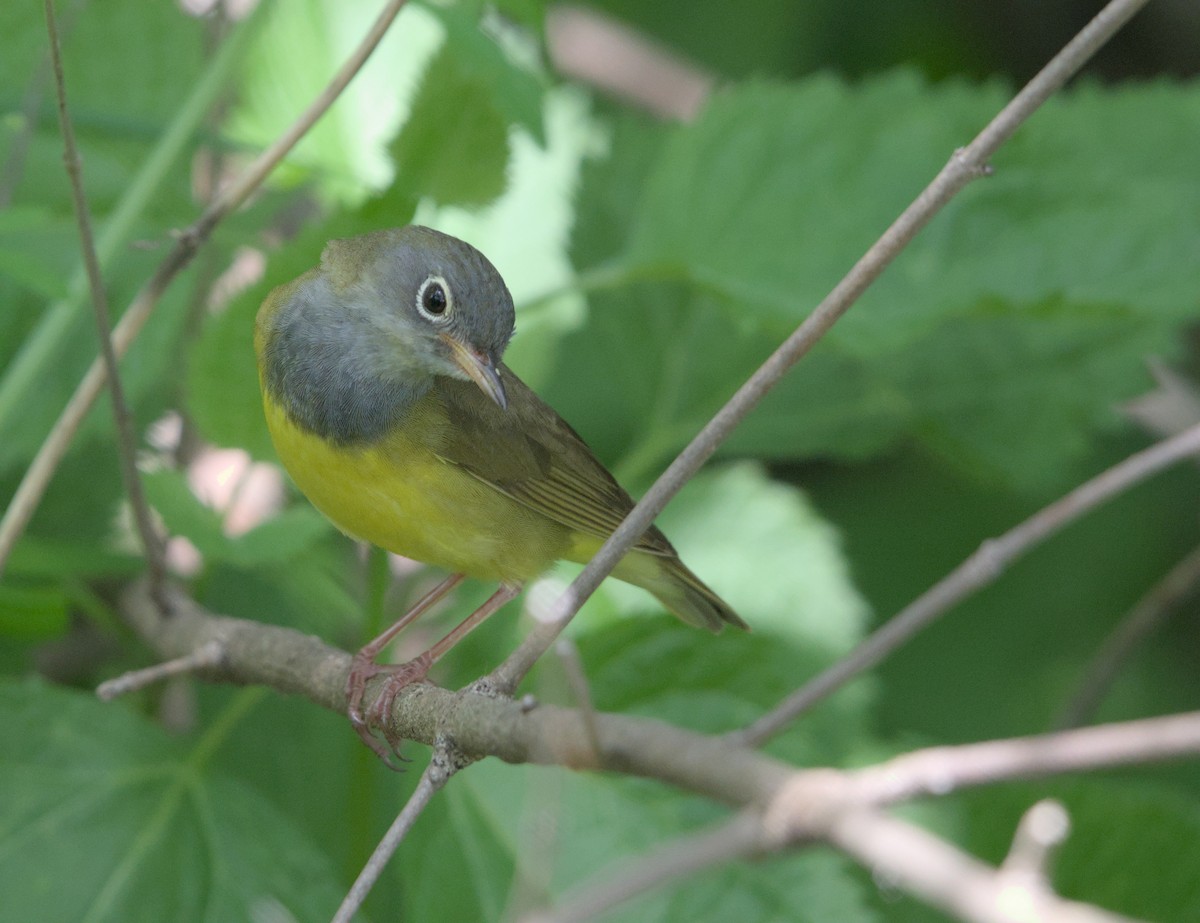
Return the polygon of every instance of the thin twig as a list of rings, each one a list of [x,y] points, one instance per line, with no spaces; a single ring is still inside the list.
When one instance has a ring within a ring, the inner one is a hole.
[[[1010,563],[1075,519],[1174,463],[1200,451],[1200,424],[1132,455],[1078,487],[997,538],[989,540],[951,572],[859,644],[849,655],[826,669],[780,703],[776,708],[731,737],[744,744],[758,745],[854,677],[871,668],[947,612],[965,597],[996,579]]]
[[[1022,817],[1015,832],[1010,849],[1001,866],[1001,871],[1012,876],[1025,876],[1045,888],[1050,880],[1049,867],[1055,851],[1065,842],[1070,832],[1070,819],[1065,807],[1055,799],[1043,799],[1032,806]]]
[[[40,58],[23,96],[20,108],[20,127],[11,140],[8,155],[0,172],[0,210],[6,210],[11,204],[13,195],[23,173],[30,143],[38,125],[38,113],[51,67],[50,50]],[[76,0],[64,13],[58,32],[64,36],[70,33],[74,17],[85,0]]]
[[[53,0],[44,0],[44,7],[59,121],[64,143],[64,161],[70,184],[84,262],[92,301],[101,357],[107,375],[117,440],[117,449],[123,481],[146,559],[151,592],[161,603],[161,587],[166,574],[164,545],[155,528],[138,469],[136,438],[111,339],[111,325],[107,294],[96,252],[87,197],[83,185],[82,168],[67,102],[59,34]]]
[[[849,774],[850,782],[865,802],[875,805],[889,804],[926,796],[941,796],[960,789],[1011,781],[1168,760],[1200,754],[1200,711],[1023,737],[917,750]]]
[[[224,657],[224,646],[219,642],[212,639],[186,655],[161,662],[146,668],[128,672],[100,684],[96,690],[96,694],[102,701],[110,701],[118,697],[173,677],[216,668],[221,664]]]
[[[667,504],[759,402],[851,306],[917,234],[970,181],[988,173],[988,159],[1045,100],[1060,87],[1148,0],[1112,0],[983,130],[967,147],[960,150],[804,321],[726,403],[657,480],[555,604],[555,619],[539,624],[492,675],[497,687],[511,691],[572,619],[582,605]]]
[[[331,923],[350,923],[400,844],[434,796],[441,790],[458,767],[444,757],[441,748],[435,748],[431,761],[422,774],[414,791],[375,849],[339,907]]]
[[[1153,632],[1161,626],[1184,598],[1195,591],[1200,581],[1200,547],[1185,557],[1142,598],[1111,632],[1085,671],[1083,680],[1055,725],[1059,729],[1080,726],[1089,720],[1134,650]]]
[[[390,0],[358,47],[318,97],[283,135],[256,159],[237,180],[224,190],[190,227],[180,232],[174,246],[128,307],[113,332],[112,345],[118,358],[124,354],[152,313],[163,293],[179,272],[187,266],[220,221],[246,201],[297,142],[316,123],[361,68],[407,0]],[[93,362],[24,475],[0,523],[0,576],[16,542],[23,532],[83,420],[102,389],[105,381],[104,364],[98,359]]]
[[[743,812],[706,830],[673,840],[661,845],[650,854],[622,860],[565,894],[553,908],[529,914],[521,919],[521,923],[576,923],[594,918],[631,899],[691,874],[756,853],[761,849],[760,823],[757,814]]]
[[[588,737],[594,748],[598,750],[600,746],[599,737],[596,726],[596,714],[585,671],[577,647],[570,638],[560,638],[555,645],[555,650],[562,664],[566,678],[577,707],[582,715]]]

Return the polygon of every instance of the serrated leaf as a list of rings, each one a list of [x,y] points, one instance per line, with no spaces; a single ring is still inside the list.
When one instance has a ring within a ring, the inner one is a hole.
[[[494,92],[487,82],[462,64],[460,51],[449,42],[435,57],[427,69],[413,102],[411,114],[396,140],[389,147],[396,168],[391,195],[400,195],[414,200],[427,196],[444,205],[481,206],[497,198],[505,190],[505,171],[509,154],[506,122],[496,106]]]
[[[950,319],[889,363],[876,363],[877,372],[893,381],[895,390],[911,397],[913,422],[925,444],[974,477],[984,481],[1016,480],[1025,488],[1054,489],[1061,473],[1088,455],[1092,438],[1123,423],[1115,410],[1121,400],[1143,389],[1149,381],[1143,358],[1169,348],[1162,331],[1143,313],[1123,305],[1084,305],[1052,299],[1040,304],[1014,305],[983,301],[968,315]]]
[[[1195,312],[1196,297],[1186,255],[1200,245],[1200,180],[1185,155],[1200,119],[1200,88],[1163,85],[1115,90],[1087,87],[1059,98],[996,157],[997,175],[968,189],[932,222],[884,276],[734,435],[726,450],[786,458],[822,456],[863,457],[910,439],[922,441],[974,475],[1042,489],[1062,482],[1099,432],[1114,427],[1111,406],[1144,388],[1142,365],[1147,352],[1170,353],[1179,325]],[[607,259],[587,324],[568,340],[548,395],[569,420],[613,460],[632,452],[637,472],[663,464],[841,276],[859,254],[1003,101],[998,90],[949,83],[930,88],[908,74],[891,74],[852,88],[825,76],[794,85],[747,84],[718,94],[696,123],[670,132],[651,167],[590,170],[581,202],[577,253],[586,259]],[[647,464],[645,440],[608,432],[616,415],[649,421],[660,443]],[[1094,126],[1117,115],[1140,129],[1114,144]],[[1018,418],[1034,393],[1047,428],[1023,426]],[[604,381],[605,403],[581,398]],[[647,148],[633,132],[634,159]],[[612,161],[628,163],[618,145]]]
[[[327,861],[285,815],[243,784],[213,775],[204,765],[200,747],[191,751],[120,706],[103,705],[92,696],[66,692],[38,683],[0,685],[0,811],[0,914],[4,919],[139,923],[169,919],[186,922],[262,919],[266,913],[297,921],[328,920],[339,900],[339,887]]]
[[[495,104],[507,123],[520,125],[540,144],[545,144],[545,130],[542,118],[542,84],[533,72],[511,60],[499,44],[482,30],[476,14],[461,6],[438,6],[432,10],[445,27],[447,47],[456,57],[465,75],[491,88]]]

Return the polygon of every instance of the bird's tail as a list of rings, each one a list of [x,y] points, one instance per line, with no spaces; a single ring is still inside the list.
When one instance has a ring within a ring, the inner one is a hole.
[[[749,631],[749,625],[719,596],[696,576],[679,558],[634,552],[623,560],[614,573],[618,578],[642,587],[654,595],[668,610],[687,623],[717,633],[727,625]]]

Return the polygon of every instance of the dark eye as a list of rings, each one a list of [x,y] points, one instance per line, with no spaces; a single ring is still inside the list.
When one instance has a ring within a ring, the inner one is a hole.
[[[438,318],[445,314],[450,308],[450,298],[447,283],[439,276],[430,276],[422,285],[418,293],[417,302],[418,307],[423,314],[432,319]]]

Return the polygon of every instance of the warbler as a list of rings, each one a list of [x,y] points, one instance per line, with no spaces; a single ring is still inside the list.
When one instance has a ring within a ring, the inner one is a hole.
[[[387,704],[402,685],[424,678],[428,668],[465,634],[560,559],[586,563],[632,508],[634,502],[577,433],[500,361],[514,331],[514,302],[499,272],[483,254],[465,242],[426,227],[407,226],[329,242],[318,266],[272,291],[258,312],[254,339],[267,424],[281,462],[306,497],[346,535],[451,572],[450,576],[389,630],[360,651],[348,681],[351,720],[366,743],[382,755],[359,708],[366,678],[385,669],[394,674]],[[651,526],[615,568],[612,576],[648,590],[669,610],[687,623],[717,632],[726,624],[748,627],[735,611],[685,566],[663,533]],[[403,667],[377,667],[372,660],[393,635],[465,576],[500,583],[498,593],[435,646]]]

